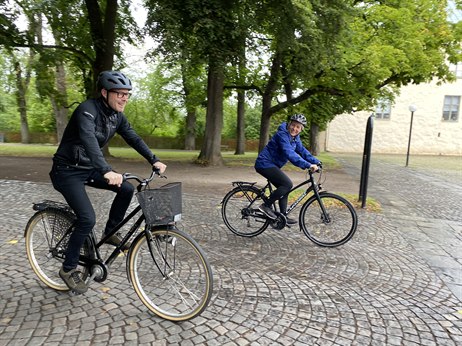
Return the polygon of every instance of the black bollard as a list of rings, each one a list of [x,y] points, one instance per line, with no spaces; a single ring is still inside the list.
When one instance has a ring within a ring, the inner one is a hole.
[[[359,201],[361,201],[361,208],[365,208],[366,204],[367,194],[368,179],[369,175],[369,170],[371,153],[372,139],[373,129],[373,125],[374,113],[368,119],[366,129],[365,140],[364,145],[361,175],[359,197]]]

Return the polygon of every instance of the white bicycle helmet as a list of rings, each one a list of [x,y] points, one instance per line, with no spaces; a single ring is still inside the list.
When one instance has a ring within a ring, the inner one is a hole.
[[[306,117],[302,114],[293,114],[290,119],[291,121],[295,121],[300,123],[304,126],[307,126],[307,122]]]

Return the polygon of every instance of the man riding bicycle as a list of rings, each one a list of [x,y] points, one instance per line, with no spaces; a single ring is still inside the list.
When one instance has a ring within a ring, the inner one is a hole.
[[[260,174],[271,182],[276,188],[270,196],[266,203],[263,203],[258,209],[271,219],[276,219],[277,216],[271,207],[275,201],[279,201],[280,212],[285,214],[287,209],[288,197],[286,194],[290,191],[293,185],[291,179],[280,169],[289,161],[296,166],[303,169],[309,169],[316,171],[321,162],[308,151],[302,144],[299,134],[307,124],[306,117],[302,114],[293,114],[288,125],[285,121],[279,126],[278,130],[258,156],[255,163],[255,170]],[[287,224],[296,224],[297,220],[287,216]]]
[[[124,217],[134,193],[134,187],[129,182],[123,181],[122,175],[114,171],[104,157],[102,149],[117,132],[123,139],[161,173],[165,172],[166,166],[153,153],[131,126],[123,112],[128,100],[132,86],[130,79],[120,72],[116,71],[105,71],[99,74],[97,86],[101,96],[94,99],[89,99],[80,104],[73,113],[65,130],[59,146],[53,158],[53,164],[50,175],[54,188],[62,194],[68,204],[76,214],[77,220],[66,251],[64,262],[59,274],[68,287],[78,293],[86,293],[87,287],[76,269],[79,261],[80,250],[86,238],[92,230],[96,222],[95,211],[85,189],[86,185],[100,189],[110,190],[116,193],[103,234],[109,233]],[[116,246],[120,245],[121,239],[115,234],[108,239],[107,243]],[[124,250],[129,247],[125,245]]]

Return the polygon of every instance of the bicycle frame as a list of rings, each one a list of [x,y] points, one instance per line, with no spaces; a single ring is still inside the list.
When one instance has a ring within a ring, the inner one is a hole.
[[[313,174],[310,170],[309,173],[310,177],[301,183],[294,187],[282,197],[288,196],[294,191],[303,186],[307,184],[312,184],[307,187],[305,191],[288,207],[285,215],[287,215],[300,204],[300,203],[312,190],[319,201],[319,193],[322,188],[320,184],[316,183],[313,176]],[[273,192],[273,185],[269,182],[261,189],[262,193],[262,199],[267,200],[267,196],[265,195],[265,191],[268,190],[270,194]],[[326,213],[324,207],[321,202],[321,207],[324,213]]]
[[[132,226],[120,243],[111,253],[106,259],[103,259],[99,250],[108,238],[117,232],[129,221],[134,218],[137,213],[141,211],[141,207],[137,206],[133,211],[128,214],[119,224],[98,242],[94,231],[91,232],[88,237],[92,251],[91,256],[80,255],[79,260],[80,265],[90,268],[94,265],[103,266],[105,269],[113,263],[120,253],[122,248],[139,228],[144,220],[144,215],[141,215]],[[75,226],[75,220],[64,233],[64,234],[52,250],[54,256],[59,256],[60,254],[55,250],[59,248],[66,237],[71,235]],[[68,213],[73,213],[67,208],[54,207],[49,208],[56,211],[61,210]],[[144,231],[147,237],[149,232],[145,229]],[[103,275],[107,277],[107,270]],[[41,208],[37,208],[37,210],[41,210]],[[164,274],[164,273],[160,270]]]
[[[287,197],[296,190],[300,189],[300,195],[297,190],[296,196],[286,212],[282,213],[275,202],[271,207],[274,215],[267,215],[270,213],[261,206],[269,206],[270,194],[274,194],[275,186],[269,181],[262,187],[256,186],[256,183],[239,181],[233,181],[233,187],[224,197],[222,201],[221,213],[226,227],[236,235],[244,237],[253,237],[262,233],[270,226],[277,230],[281,230],[285,227],[290,227],[298,223],[301,231],[312,241],[319,246],[330,247],[335,247],[343,244],[350,240],[357,228],[357,216],[354,208],[348,200],[336,194],[322,190],[322,170],[319,177],[314,178],[314,172],[308,171],[306,179],[285,193],[283,197]],[[298,206],[300,210],[297,220],[288,217]]]
[[[107,240],[109,238],[116,233],[129,221],[134,218],[137,213],[141,211],[141,207],[138,205],[134,210],[129,213],[126,217],[98,242],[96,241],[94,232],[91,232],[91,237],[92,245],[97,256],[98,260],[103,261],[103,260],[100,254],[99,249]],[[141,215],[138,219],[133,225],[121,241],[121,242],[113,251],[109,256],[103,263],[107,266],[111,265],[118,256],[122,248],[139,228],[144,220],[144,215]],[[145,234],[147,231],[145,228]]]
[[[88,238],[90,242],[91,250],[90,256],[83,255],[81,254],[79,258],[79,264],[90,269],[94,266],[99,266],[103,268],[103,273],[99,273],[96,271],[91,276],[89,282],[98,274],[102,275],[102,279],[96,281],[104,281],[107,276],[107,268],[112,264],[122,251],[123,247],[129,240],[140,228],[145,218],[144,214],[141,214],[125,235],[118,246],[112,251],[106,259],[103,258],[99,249],[110,237],[116,233],[131,220],[135,218],[137,214],[141,211],[141,206],[137,205],[128,215],[98,242],[94,230],[90,233]],[[166,271],[161,269],[154,256],[151,242],[148,242],[149,249],[153,260],[159,271],[163,277],[166,277]],[[56,243],[55,250],[66,237],[72,233],[75,225],[75,220],[57,244]],[[169,224],[167,225],[162,225],[147,227],[143,230],[144,234],[148,240],[151,240],[149,230],[153,227],[169,227],[173,226]],[[152,173],[151,177],[144,181],[138,180],[140,184],[137,188],[140,192],[142,187],[146,185],[155,176]],[[61,210],[72,213],[67,207],[62,208],[58,207],[53,207]],[[138,178],[127,174],[127,179],[136,179]]]
[[[107,276],[107,269],[115,260],[121,251],[121,249],[128,241],[140,228],[142,223],[145,219],[144,215],[140,215],[127,233],[121,241],[121,242],[110,254],[105,260],[103,258],[99,250],[108,238],[120,230],[125,224],[131,220],[141,211],[141,207],[139,205],[133,210],[126,217],[98,242],[94,231],[91,232],[88,238],[93,252],[88,256],[81,254],[79,258],[79,265],[90,268],[95,265],[104,267],[103,279],[96,281],[104,281]],[[151,254],[151,256],[156,266],[163,277],[166,277],[166,270],[162,269],[157,262],[153,253],[152,245],[149,241],[148,244]],[[53,251],[60,246],[62,242],[67,236],[71,234],[75,225],[75,221],[66,231],[65,233],[58,243],[54,247]],[[143,229],[143,231],[146,237],[151,240],[149,231],[151,227]],[[99,273],[95,272],[92,275],[89,280],[90,281]],[[171,225],[159,225],[158,227],[171,227]],[[56,252],[55,255],[59,255]]]

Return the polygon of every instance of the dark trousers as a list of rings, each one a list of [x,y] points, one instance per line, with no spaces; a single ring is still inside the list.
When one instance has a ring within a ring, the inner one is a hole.
[[[256,171],[271,182],[276,188],[273,192],[269,197],[268,206],[272,205],[275,201],[279,201],[280,212],[283,213],[287,212],[288,196],[285,194],[292,189],[293,185],[292,181],[290,179],[282,170],[277,167],[272,167],[270,168],[260,168],[256,169]]]
[[[125,181],[120,187],[113,185],[109,185],[101,174],[97,171],[93,169],[89,170],[80,169],[70,166],[54,164],[50,173],[50,177],[54,187],[58,191],[63,195],[66,201],[76,214],[77,220],[74,230],[70,238],[63,266],[64,270],[68,271],[77,267],[81,248],[86,238],[92,230],[96,222],[96,218],[94,209],[85,189],[86,185],[100,189],[110,190],[116,193],[109,214],[104,233],[108,233],[121,221],[122,221],[129,206],[134,192],[134,186]]]

